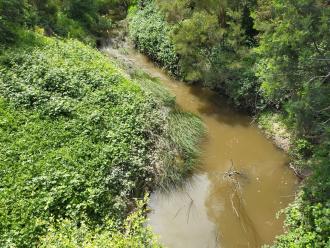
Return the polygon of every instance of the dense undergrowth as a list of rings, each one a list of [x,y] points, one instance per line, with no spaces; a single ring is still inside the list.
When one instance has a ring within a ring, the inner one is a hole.
[[[329,3],[324,0],[290,1],[269,0],[249,1],[208,1],[178,0],[174,1],[156,0],[141,0],[130,9],[128,17],[130,35],[137,49],[144,53],[175,75],[190,83],[200,83],[228,96],[231,101],[239,108],[247,109],[259,118],[259,123],[271,135],[283,138],[280,142],[292,157],[291,165],[302,178],[307,170],[311,176],[305,180],[295,202],[287,209],[286,233],[278,238],[275,247],[329,247],[330,243],[329,215],[330,209],[330,155],[329,151],[330,129],[330,97],[330,74],[329,70],[330,42],[329,26],[330,10]]]
[[[190,115],[186,118],[177,117],[179,112],[174,109],[174,102],[158,98],[156,94],[145,89],[149,79],[147,77],[134,80],[129,79],[117,65],[99,52],[77,41],[48,38],[26,31],[25,36],[16,45],[3,47],[0,56],[0,206],[0,247],[30,247],[38,245],[42,247],[156,247],[152,233],[144,227],[144,217],[141,203],[136,213],[130,214],[136,207],[134,198],[143,198],[145,194],[158,185],[166,188],[165,181],[176,182],[192,170],[194,157],[203,128],[200,123],[196,132],[181,137],[171,126],[174,120],[182,128],[190,127],[189,120],[200,122],[196,117]],[[169,167],[174,175],[182,175],[170,179],[166,174]],[[182,139],[191,140],[189,144],[177,142]],[[179,166],[176,161],[179,156],[182,162]]]
[[[137,202],[138,209],[127,217],[122,226],[118,226],[112,221],[108,221],[104,227],[94,229],[89,227],[86,223],[82,223],[78,226],[70,220],[63,220],[56,226],[52,225],[48,229],[47,235],[43,236],[38,247],[43,248],[61,248],[65,247],[76,248],[86,247],[97,248],[110,248],[114,247],[119,248],[128,248],[126,247],[135,248],[145,247],[152,248],[158,248],[162,247],[159,245],[152,232],[148,227],[145,227],[145,220],[143,207],[146,202],[145,199]]]
[[[152,60],[169,71],[172,75],[179,76],[180,74],[178,62],[178,57],[175,51],[172,43],[169,36],[170,28],[164,21],[164,18],[162,14],[158,12],[152,4],[149,4],[135,15],[131,14],[130,23],[130,34],[134,39],[134,43],[139,50],[150,57]],[[131,13],[137,11],[136,7],[131,7]]]
[[[49,36],[58,36],[77,39],[94,46],[109,35],[109,31],[115,21],[125,17],[127,8],[133,0],[65,0],[61,1],[55,0],[0,0],[0,42],[9,44],[17,41],[18,37],[17,33],[24,28],[39,30]]]

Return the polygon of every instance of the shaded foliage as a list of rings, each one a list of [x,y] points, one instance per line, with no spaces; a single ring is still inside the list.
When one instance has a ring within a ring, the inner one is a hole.
[[[260,44],[256,51],[260,59],[257,64],[256,72],[261,81],[261,90],[268,104],[282,110],[296,137],[291,153],[295,159],[294,163],[296,167],[309,167],[313,174],[308,180],[296,202],[287,211],[287,225],[288,229],[285,235],[280,236],[275,247],[326,247],[330,246],[329,235],[330,194],[329,161],[329,138],[330,102],[329,98],[330,90],[329,62],[330,52],[330,37],[329,26],[330,10],[327,1],[312,0],[304,1],[288,1],[266,0],[259,2],[259,8],[254,14],[256,28],[261,31]]]
[[[260,38],[260,44],[257,49],[260,59],[257,64],[257,74],[262,81],[261,89],[266,98],[269,103],[278,107],[284,106],[290,117],[297,126],[300,135],[320,138],[323,132],[325,126],[321,127],[322,122],[329,120],[330,114],[329,103],[327,95],[329,95],[330,37],[329,25],[330,9],[327,5],[327,1],[321,1],[311,0],[309,1],[289,1],[285,3],[278,1],[267,1],[261,5],[262,11],[255,12],[256,27],[262,31]],[[268,15],[266,20],[264,15]]]
[[[136,47],[142,52],[146,54],[151,58],[157,63],[165,68],[170,72],[175,75],[180,75],[180,70],[178,64],[178,59],[177,55],[174,50],[174,47],[169,35],[170,27],[165,23],[164,16],[158,11],[153,3],[150,3],[142,9],[137,9],[137,7],[133,7],[130,9],[129,20],[129,27],[130,35],[132,38]]]
[[[15,32],[17,28],[16,24],[20,25],[24,23],[24,14],[26,6],[25,2],[22,0],[3,0],[1,1],[0,2],[0,41],[1,43],[5,43],[14,42],[17,37]]]
[[[249,50],[256,32],[253,28],[249,14],[253,6],[253,2],[241,2],[209,1],[190,1],[186,0],[170,2],[158,0],[160,1],[141,1],[132,12],[129,19],[131,36],[138,49],[167,69],[177,67],[179,72],[174,74],[189,82],[201,82],[229,96],[239,107],[255,109],[255,100],[258,96],[258,83],[252,69],[255,57]],[[165,45],[168,49],[161,51],[162,58],[169,56],[176,58],[172,60],[164,59],[159,59],[158,52]]]
[[[0,42],[9,43],[13,43],[18,38],[16,34],[17,29],[26,27],[33,29],[40,27],[44,29],[45,34],[50,35],[58,35],[68,37],[77,38],[88,43],[93,44],[95,39],[99,39],[108,35],[108,30],[112,27],[111,12],[113,9],[117,10],[122,6],[127,6],[128,2],[120,2],[113,0],[99,0],[95,1],[89,0],[66,0],[62,1],[52,0],[2,0],[0,3]]]

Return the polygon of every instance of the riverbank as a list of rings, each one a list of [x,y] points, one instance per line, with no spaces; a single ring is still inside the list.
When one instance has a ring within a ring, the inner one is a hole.
[[[163,111],[169,116],[168,121],[168,125],[164,126],[168,135],[169,143],[163,140],[159,140],[159,151],[163,151],[159,155],[164,163],[158,167],[161,167],[160,180],[157,184],[157,188],[166,191],[170,191],[185,184],[186,180],[194,171],[198,167],[200,154],[200,145],[205,135],[205,127],[200,118],[194,114],[185,112],[177,105],[175,96],[166,89],[159,78],[153,76],[144,71],[127,53],[134,51],[127,39],[125,32],[113,36],[113,40],[108,40],[100,50],[119,65],[131,80],[135,82],[146,92],[154,96],[163,103],[164,107]],[[164,150],[172,149],[171,153],[162,153]]]
[[[76,40],[45,37],[40,34],[25,30],[18,43],[1,48],[0,61],[0,113],[1,117],[0,130],[1,136],[0,189],[0,246],[30,247],[34,246],[49,247],[61,247],[66,242],[75,247],[81,247],[92,242],[96,247],[114,247],[131,246],[146,247],[157,244],[152,233],[145,226],[144,210],[147,199],[137,204],[136,199],[141,199],[157,187],[166,189],[182,182],[196,165],[199,143],[203,133],[203,126],[200,120],[193,115],[175,109],[175,99],[161,87],[155,80],[136,70],[134,78],[129,77],[116,63],[95,49]],[[102,243],[92,241],[97,237],[102,238]],[[81,240],[78,236],[83,234],[85,239]]]
[[[275,145],[287,153],[289,153],[289,151],[292,145],[292,141],[293,137],[288,128],[283,120],[283,118],[280,114],[276,113],[269,112],[265,112],[260,114],[259,115],[256,119],[256,122],[259,128],[265,133],[266,137],[270,139]]]

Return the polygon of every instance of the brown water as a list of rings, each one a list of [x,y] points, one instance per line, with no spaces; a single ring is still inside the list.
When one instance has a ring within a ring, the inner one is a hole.
[[[263,136],[259,129],[252,124],[250,118],[234,111],[222,101],[220,97],[209,90],[184,84],[170,78],[160,69],[156,67],[143,55],[136,53],[131,53],[125,56],[138,67],[155,77],[159,77],[164,84],[176,98],[177,103],[183,110],[193,112],[202,118],[208,131],[206,140],[203,144],[203,151],[201,168],[189,181],[183,189],[166,194],[159,192],[152,193],[150,206],[152,211],[149,215],[149,223],[164,245],[171,248],[238,247],[260,247],[273,241],[275,236],[283,232],[283,216],[277,219],[276,215],[278,211],[286,207],[294,198],[294,193],[298,183],[294,175],[287,167],[288,157]],[[225,173],[232,170],[231,178]]]

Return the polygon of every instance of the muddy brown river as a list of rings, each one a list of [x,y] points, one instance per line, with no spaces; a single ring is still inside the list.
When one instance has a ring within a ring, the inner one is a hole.
[[[144,56],[136,52],[131,52],[125,57],[152,76],[160,78],[162,82],[176,98],[177,103],[183,110],[192,112],[201,117],[207,129],[207,136],[202,145],[202,155],[200,168],[187,183],[183,189],[169,193],[155,192],[151,195],[149,224],[158,236],[161,243],[170,248],[206,248],[220,247],[224,248],[247,247],[259,247],[273,242],[276,235],[283,233],[283,216],[277,217],[277,213],[293,201],[298,182],[292,172],[288,167],[288,156],[272,144],[251,121],[249,117],[236,112],[225,103],[218,95],[207,89],[188,85],[170,78],[167,74],[157,67]]]

